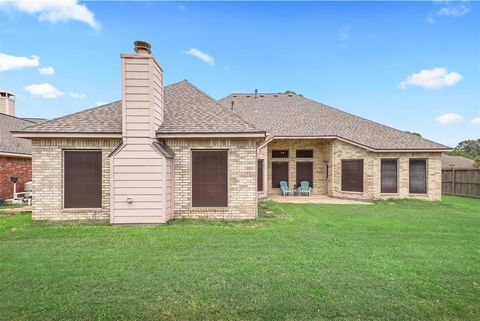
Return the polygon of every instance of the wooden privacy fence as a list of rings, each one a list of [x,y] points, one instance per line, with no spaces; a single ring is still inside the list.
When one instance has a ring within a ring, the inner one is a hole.
[[[464,196],[476,197],[480,197],[480,169],[443,169],[442,172],[442,193],[444,194]]]

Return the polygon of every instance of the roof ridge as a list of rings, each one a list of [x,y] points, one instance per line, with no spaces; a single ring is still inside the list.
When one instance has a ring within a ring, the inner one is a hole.
[[[240,120],[256,129],[260,132],[266,132],[265,130],[261,130],[251,123],[245,120],[244,118],[222,106],[218,101],[209,95],[198,88],[187,80],[183,80],[187,83],[200,94],[205,96],[210,99],[224,112]]]

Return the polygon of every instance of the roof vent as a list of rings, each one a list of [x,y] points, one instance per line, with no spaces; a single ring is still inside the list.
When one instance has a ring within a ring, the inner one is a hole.
[[[278,97],[278,94],[275,94],[272,96],[277,97]]]
[[[264,95],[262,94],[260,94],[260,97],[264,97]]]
[[[232,100],[231,103],[231,110],[235,109],[234,108],[234,105],[235,101]]]
[[[292,97],[292,94],[290,93],[289,92],[288,97]]]
[[[138,40],[134,42],[134,49],[137,54],[142,55],[151,54],[151,45],[147,42]]]
[[[254,96],[255,100],[257,98],[258,90],[259,89],[255,89],[255,98]]]
[[[250,97],[249,93],[248,95],[247,93],[246,97]]]
[[[234,98],[238,97],[236,96],[238,95],[233,95]]]

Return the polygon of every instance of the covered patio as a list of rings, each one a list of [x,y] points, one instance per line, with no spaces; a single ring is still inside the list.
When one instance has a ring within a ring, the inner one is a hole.
[[[349,205],[371,205],[374,203],[369,202],[361,201],[346,199],[336,198],[325,195],[298,196],[269,195],[268,199],[276,202],[285,203],[308,204],[326,204]]]

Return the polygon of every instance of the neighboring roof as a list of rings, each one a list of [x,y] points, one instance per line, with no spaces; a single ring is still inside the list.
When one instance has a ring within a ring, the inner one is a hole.
[[[229,111],[232,107],[232,101],[234,102],[233,111],[249,122],[266,131],[270,135],[278,137],[329,137],[342,139],[376,150],[446,150],[450,147],[424,139],[416,135],[405,132],[356,116],[297,95],[281,94],[262,94],[231,94],[218,101]]]
[[[164,122],[157,132],[167,134],[202,133],[264,133],[252,125],[246,122],[236,114],[226,110],[213,99],[192,85],[186,80],[164,87],[165,109],[165,117]],[[56,134],[60,133],[77,134],[122,134],[122,101],[111,103],[50,120],[27,128],[20,132],[25,133]]]
[[[442,154],[441,158],[442,164],[442,168],[446,169],[453,168],[473,168],[474,161],[468,158],[460,156],[453,156],[445,154]]]
[[[31,126],[22,130],[23,133],[83,133],[115,133],[122,134],[122,114],[121,101],[116,101],[111,103],[99,106],[79,112],[54,119]]]
[[[31,141],[27,139],[13,137],[11,131],[20,130],[25,127],[35,124],[30,121],[22,119],[12,116],[6,114],[0,113],[0,154],[6,154],[4,153],[12,154],[31,155]]]
[[[186,80],[178,83],[165,87],[165,114],[164,122],[156,132],[160,134],[185,134],[226,133],[264,133],[264,129],[259,129],[244,120],[235,113],[225,109],[215,100],[194,86]]]

